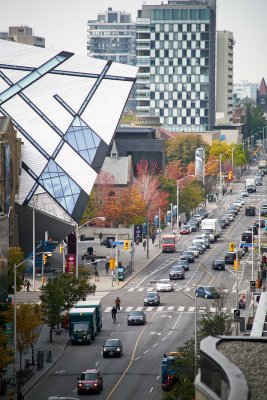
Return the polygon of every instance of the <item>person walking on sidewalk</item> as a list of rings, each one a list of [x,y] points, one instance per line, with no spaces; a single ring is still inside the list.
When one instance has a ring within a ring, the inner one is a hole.
[[[102,232],[100,232],[99,235],[100,242],[102,242],[103,236]]]
[[[106,273],[107,274],[108,274],[110,266],[109,261],[107,261],[105,265]]]
[[[27,280],[26,285],[25,284],[27,291],[28,293],[30,291],[30,287],[31,285],[29,280]]]
[[[95,269],[95,273],[94,271],[95,278],[95,282],[97,282],[98,281],[99,283],[99,273],[96,267]]]
[[[143,247],[145,251],[146,248],[146,240],[144,238],[143,243]]]

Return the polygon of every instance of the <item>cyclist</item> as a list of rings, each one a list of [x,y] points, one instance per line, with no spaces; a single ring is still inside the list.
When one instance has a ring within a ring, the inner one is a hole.
[[[116,318],[117,310],[115,306],[113,306],[111,312],[113,321],[116,322]]]
[[[116,311],[119,312],[120,311],[120,307],[121,301],[119,297],[118,296],[115,300]]]

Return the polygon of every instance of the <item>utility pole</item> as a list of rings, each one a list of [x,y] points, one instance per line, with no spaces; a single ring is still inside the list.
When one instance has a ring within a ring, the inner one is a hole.
[[[147,258],[149,258],[149,217],[147,213]]]
[[[237,241],[236,248],[236,308],[239,309],[239,295],[238,278],[239,261],[238,259],[238,243]],[[238,337],[239,331],[238,326],[239,322],[236,322],[236,334]]]
[[[220,173],[219,180],[219,187],[220,197],[222,197],[222,154],[220,154],[219,157],[219,166],[220,170],[219,175]]]
[[[159,209],[159,225],[158,229],[159,227],[158,238],[158,243],[160,249],[161,239],[161,209]]]
[[[173,203],[170,203],[171,207],[171,234],[173,234]]]
[[[177,179],[177,189],[176,193],[177,197],[176,201],[177,203],[177,214],[176,229],[177,235],[179,232],[179,182]]]

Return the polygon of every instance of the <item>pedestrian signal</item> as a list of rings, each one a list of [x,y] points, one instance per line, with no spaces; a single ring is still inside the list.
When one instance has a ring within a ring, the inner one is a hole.
[[[60,245],[59,250],[61,255],[63,253],[64,249],[63,245]]]
[[[229,247],[229,251],[232,252],[234,251],[235,246],[233,242],[230,242]]]
[[[130,241],[128,240],[124,240],[124,250],[129,250],[130,248]]]
[[[43,264],[45,265],[47,262],[47,255],[45,254],[43,254]]]
[[[111,270],[114,270],[115,268],[115,259],[113,258],[112,257],[109,261],[109,265]]]

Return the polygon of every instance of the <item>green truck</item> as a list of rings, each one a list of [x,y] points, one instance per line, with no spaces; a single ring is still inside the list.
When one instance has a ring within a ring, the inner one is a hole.
[[[101,301],[96,299],[89,300],[83,301],[78,301],[74,307],[77,308],[95,308],[96,310],[96,318],[97,330],[99,333],[102,327],[102,308]]]
[[[86,343],[90,344],[94,339],[97,333],[96,316],[96,308],[75,308],[75,307],[69,310],[69,333],[70,339],[72,344],[77,343]]]

